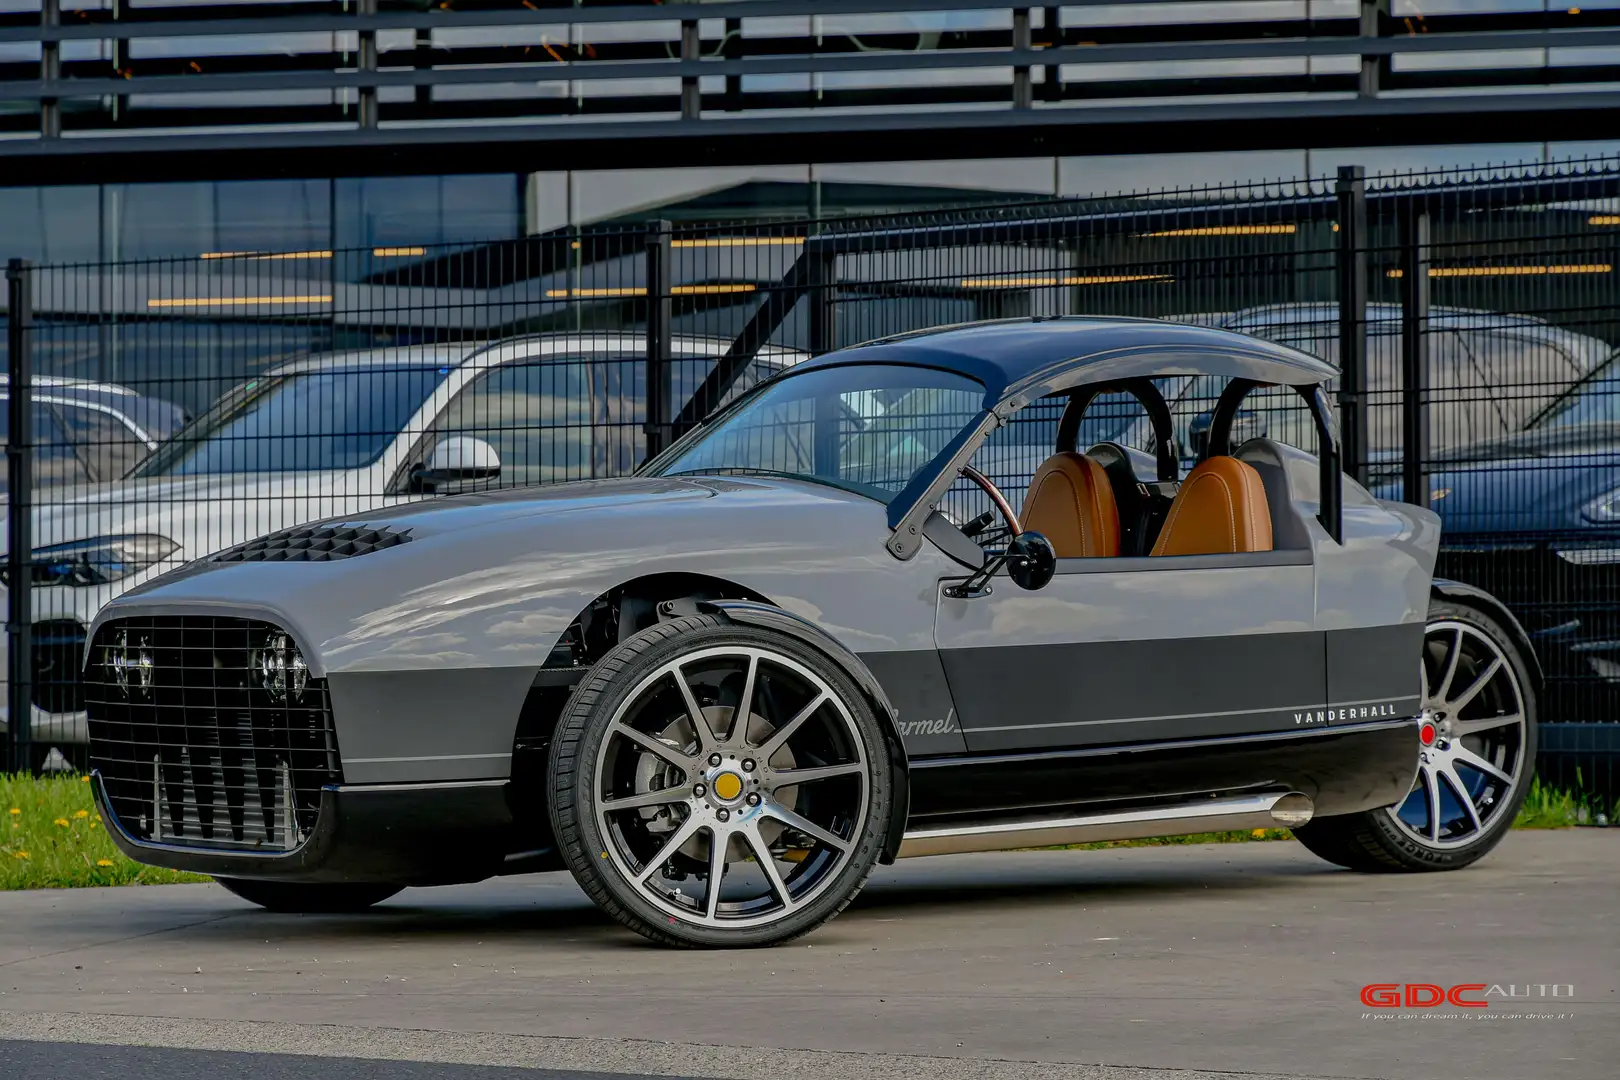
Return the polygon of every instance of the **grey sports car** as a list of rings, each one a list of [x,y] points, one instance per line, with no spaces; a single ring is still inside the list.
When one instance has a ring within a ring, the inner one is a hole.
[[[1440,528],[1432,512],[1376,499],[1340,473],[1336,425],[1320,385],[1336,371],[1308,354],[1224,331],[1145,320],[1065,318],[976,324],[893,337],[811,359],[739,397],[629,478],[465,494],[277,533],[195,562],[113,601],[91,627],[85,676],[96,793],[114,840],[135,860],[209,874],[246,899],[277,910],[357,910],[411,886],[565,867],[612,917],[660,943],[714,946],[774,944],[810,930],[848,905],[879,860],[1223,829],[1284,826],[1324,858],[1360,870],[1444,869],[1471,863],[1501,839],[1524,793],[1535,751],[1535,661],[1514,620],[1487,595],[1431,579]],[[1261,438],[1232,447],[1233,420],[1251,389],[1292,386],[1315,417],[1317,454]],[[1158,379],[1215,375],[1226,380],[1201,459],[1183,477]],[[1109,442],[1080,450],[1088,407],[1137,400],[1153,426],[1158,456]],[[1035,448],[1025,475],[992,480],[974,462],[1009,462],[1008,446]],[[985,512],[974,516],[952,489],[977,491]]]

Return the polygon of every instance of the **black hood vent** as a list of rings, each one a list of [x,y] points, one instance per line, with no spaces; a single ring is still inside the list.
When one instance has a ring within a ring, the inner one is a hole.
[[[397,530],[387,526],[336,524],[298,527],[277,532],[223,551],[211,557],[216,562],[303,561],[327,561],[357,557],[411,541],[410,530]]]

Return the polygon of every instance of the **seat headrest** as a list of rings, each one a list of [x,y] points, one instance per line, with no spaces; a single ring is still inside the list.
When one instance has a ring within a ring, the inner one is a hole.
[[[1208,458],[1193,469],[1180,488],[1151,554],[1161,556],[1257,552],[1274,550],[1271,517],[1262,478],[1253,467],[1233,457],[1222,455]]]
[[[1120,551],[1120,519],[1112,487],[1102,466],[1087,456],[1065,451],[1053,455],[1040,466],[1030,483],[1021,517],[1022,527],[1045,534],[1059,558],[1094,557],[1117,557]]]

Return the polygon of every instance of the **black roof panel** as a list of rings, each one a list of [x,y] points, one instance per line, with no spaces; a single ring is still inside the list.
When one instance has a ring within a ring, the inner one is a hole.
[[[1338,369],[1325,361],[1290,347],[1229,331],[1158,320],[1092,316],[1000,320],[943,327],[897,335],[829,353],[800,364],[797,371],[845,363],[910,363],[957,371],[985,384],[992,400],[1017,390],[1035,396],[1079,385],[1141,376],[1209,374],[1291,385],[1312,385],[1337,377]]]

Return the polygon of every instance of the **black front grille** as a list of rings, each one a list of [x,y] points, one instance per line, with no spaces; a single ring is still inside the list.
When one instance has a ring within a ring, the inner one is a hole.
[[[31,698],[34,706],[48,713],[72,713],[84,709],[84,698],[79,669],[86,635],[85,627],[77,620],[46,620],[32,625],[33,660]]]
[[[145,839],[186,845],[279,850],[295,848],[314,827],[323,786],[340,780],[340,766],[324,680],[307,677],[290,636],[273,624],[243,619],[206,616],[167,616],[116,620],[100,627],[87,658],[84,679],[92,767],[101,771],[112,811],[126,830]]]
[[[360,556],[408,542],[411,538],[408,530],[396,530],[388,526],[329,525],[298,527],[271,534],[226,550],[213,556],[214,562],[276,561],[327,561]]]

